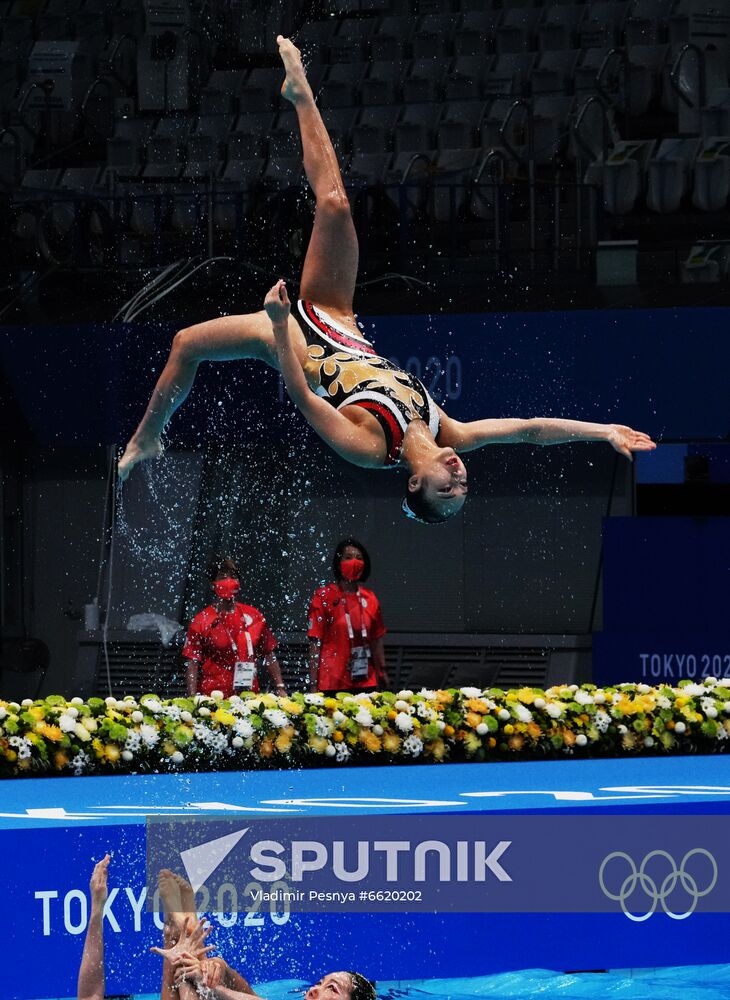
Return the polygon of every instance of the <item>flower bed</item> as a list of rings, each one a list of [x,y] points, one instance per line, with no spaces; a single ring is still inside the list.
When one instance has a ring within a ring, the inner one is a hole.
[[[295,694],[290,697],[246,694],[226,700],[216,695],[162,701],[155,696],[81,700],[56,696],[20,703],[0,701],[0,776],[63,774],[197,771],[360,764],[554,758],[723,752],[730,744],[730,680],[708,679],[703,683],[682,682],[677,688],[630,684],[600,689],[592,685],[507,690],[466,688],[431,691],[346,695]]]

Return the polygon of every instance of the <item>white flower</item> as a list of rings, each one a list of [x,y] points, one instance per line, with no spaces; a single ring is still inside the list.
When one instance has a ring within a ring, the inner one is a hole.
[[[706,688],[701,684],[691,683],[683,686],[680,690],[680,695],[688,697],[700,697],[706,693]]]
[[[74,774],[78,776],[83,773],[89,763],[90,757],[84,752],[80,750],[70,762],[71,765],[74,769]]]
[[[153,714],[157,714],[161,712],[163,707],[160,701],[155,698],[145,698],[141,703],[143,707]]]
[[[604,691],[599,689],[600,690],[595,691],[593,696],[595,704],[603,704],[606,700],[606,696]]]
[[[436,720],[436,724],[439,730],[442,731],[445,729],[446,725],[445,721],[441,719]]]
[[[343,742],[337,744],[335,749],[336,759],[338,762],[342,762],[346,760],[350,757],[350,750],[348,746]]]
[[[412,734],[404,740],[401,746],[402,752],[405,754],[416,757],[423,751],[423,741],[417,736]]]
[[[144,719],[144,714],[140,711],[134,711],[131,716],[132,721],[137,724],[143,723]]]
[[[82,705],[84,700],[80,697],[76,696],[76,697],[72,698],[70,704],[74,706]]]
[[[644,683],[640,683],[637,687],[637,691],[642,694],[648,693],[651,689],[650,685]]]
[[[644,740],[643,742],[644,746],[648,748],[653,746],[655,742],[654,738],[650,736],[647,736]]]
[[[370,728],[373,724],[373,718],[371,712],[362,706],[355,717],[355,721],[361,726]]]
[[[132,731],[128,731],[127,737],[125,741],[125,747],[127,751],[133,753],[139,750],[142,744],[142,741],[139,733]],[[132,759],[131,758],[124,758],[126,759]]]
[[[328,737],[331,735],[333,726],[332,722],[328,719],[324,717],[318,716],[315,720],[315,735],[322,737]]]
[[[563,708],[562,704],[558,703],[551,703],[546,706],[546,712],[551,718],[556,719],[561,717]]]
[[[330,757],[335,756],[336,752],[337,752],[335,746],[331,744],[328,744],[324,751],[326,756]]]
[[[612,696],[612,700],[613,704],[616,704],[622,700],[623,695],[620,692],[616,691],[618,692],[614,692]]]
[[[518,720],[522,722],[527,723],[532,720],[532,714],[527,707],[518,702],[514,704],[514,713]]]
[[[657,704],[659,708],[663,710],[667,710],[671,708],[671,702],[668,697],[664,695],[660,695],[657,699]]]
[[[29,698],[24,698],[21,703],[21,707],[28,708],[33,706],[33,700]]]
[[[377,736],[382,736],[384,731],[382,726],[378,724],[377,724],[373,726],[373,733]]]
[[[412,697],[414,692],[410,690],[402,690],[397,693],[396,698],[400,700],[404,699],[408,699]]]
[[[334,722],[338,725],[344,721],[345,721],[346,717],[340,710],[335,710],[332,717]]]
[[[254,728],[248,720],[244,719],[238,719],[233,728],[238,737],[244,739],[242,740],[248,739],[254,734]]]
[[[78,724],[82,725],[87,731],[91,732],[95,732],[98,728],[98,724],[96,719],[92,717],[84,717]]]
[[[628,730],[626,726],[627,725],[621,724],[617,727],[619,735],[623,735],[627,734]]]
[[[717,726],[717,733],[716,735],[718,740],[724,740],[728,738],[728,734],[726,730],[723,725]]]
[[[483,736],[487,734],[489,730],[485,723],[480,723],[475,730],[478,735]]]
[[[544,699],[539,697],[534,700],[534,707],[539,710],[545,708],[546,703]]]
[[[581,733],[576,736],[576,745],[582,747],[588,744],[588,740],[586,735]]]
[[[409,703],[401,699],[396,701],[394,705],[395,710],[402,712],[410,712],[414,710],[409,704]]]
[[[4,706],[0,706],[0,721],[4,719],[7,715],[7,711]]]
[[[220,701],[224,699],[224,693],[221,691],[216,689],[211,692],[211,698],[215,701]]]
[[[405,712],[399,712],[394,720],[396,728],[403,732],[409,732],[413,729],[414,725],[412,718]]]
[[[589,705],[594,703],[594,698],[589,692],[581,690],[575,691],[574,701],[580,705]]]
[[[704,679],[705,686],[712,688],[716,686],[718,682],[717,677],[709,676]]]
[[[598,710],[595,715],[594,720],[596,727],[600,733],[605,733],[609,727],[611,722],[611,718],[609,714],[602,710]]]
[[[498,714],[498,718],[502,721],[508,721],[511,717],[510,712],[506,708],[502,708]]]
[[[426,700],[432,701],[436,699],[436,693],[435,691],[423,688],[419,693],[420,696]]]
[[[244,746],[244,739],[240,736],[234,736],[231,741],[232,746],[236,749],[239,749]]]
[[[680,735],[684,734],[686,730],[686,726],[684,722],[678,721],[675,725],[674,729],[675,733]]]
[[[177,749],[170,757],[171,762],[175,764],[179,764],[183,762],[184,756],[182,752]]]
[[[122,751],[121,756],[123,760],[128,762],[133,760],[133,754],[130,750],[126,749]]]
[[[262,715],[276,728],[285,728],[289,723],[289,719],[285,712],[279,709],[265,709]]]
[[[198,707],[198,714],[203,717],[207,717],[211,715],[210,709],[204,706]]]
[[[9,710],[10,708],[11,713],[18,713],[20,706],[17,702],[9,702],[8,704]]]
[[[462,687],[460,690],[461,692],[467,699],[478,698],[481,696],[481,689],[476,687]]]
[[[143,724],[140,728],[139,733],[140,737],[147,746],[154,746],[159,740],[159,732],[155,726],[148,724]]]
[[[730,713],[730,701],[726,701],[723,706],[723,709],[725,713]]]
[[[193,717],[191,713],[187,711],[183,711],[181,714],[181,720],[185,723],[190,723],[193,721]]]
[[[110,696],[105,699],[105,703],[108,707],[113,708],[117,708],[117,699],[112,696]]]
[[[718,681],[717,687],[723,687],[727,688],[730,687],[730,678],[723,678]]]
[[[705,713],[706,717],[710,719],[715,719],[718,715],[717,709],[713,706],[706,708]]]
[[[430,706],[423,702],[417,702],[416,707],[416,713],[419,718],[424,720],[431,721],[436,718],[436,713]]]
[[[318,693],[308,693],[304,695],[304,700],[306,704],[318,706],[324,706],[324,696]]]
[[[76,724],[75,718],[67,712],[65,712],[58,718],[58,724],[62,731],[66,733],[73,732],[75,728]]]
[[[64,713],[74,719],[78,718],[79,712],[78,708],[75,706],[67,707]]]

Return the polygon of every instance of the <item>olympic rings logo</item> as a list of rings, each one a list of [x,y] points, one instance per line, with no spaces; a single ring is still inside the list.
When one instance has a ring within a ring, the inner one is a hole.
[[[673,857],[668,852],[661,850],[653,850],[645,856],[638,869],[634,861],[628,854],[618,851],[609,854],[602,862],[599,873],[599,882],[602,890],[607,897],[620,903],[623,913],[633,922],[642,922],[651,918],[659,903],[670,918],[677,920],[683,920],[690,916],[696,909],[699,899],[709,894],[718,882],[718,868],[714,857],[707,849],[695,848],[686,853],[678,868]],[[686,865],[692,856],[703,856],[709,860],[712,868],[712,878],[710,884],[701,891],[696,879],[686,871]],[[614,859],[622,859],[628,863],[630,870],[617,893],[610,891],[605,884],[604,875],[607,865]],[[679,883],[690,898],[690,906],[685,912],[677,913],[670,910],[665,902]],[[651,901],[651,908],[641,916],[630,912],[626,904],[638,885]],[[659,886],[655,880],[645,872],[651,860],[658,857],[664,858],[669,862],[671,869]]]

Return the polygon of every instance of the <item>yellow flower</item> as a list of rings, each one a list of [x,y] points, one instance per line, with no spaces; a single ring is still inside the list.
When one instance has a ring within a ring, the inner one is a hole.
[[[34,706],[29,709],[30,715],[37,720],[43,720],[45,717],[45,712],[43,708],[39,706]]]
[[[492,737],[488,737],[488,747],[492,749],[496,747],[496,738]]]
[[[235,716],[229,712],[219,707],[212,715],[211,718],[222,725],[227,726],[231,726],[235,724],[236,720]]]
[[[104,757],[104,747],[100,739],[96,738],[92,741],[91,745],[97,757]]]
[[[62,741],[64,735],[60,727],[50,725],[43,723],[39,730],[40,735],[49,740],[56,742]]]
[[[275,741],[276,748],[282,753],[286,753],[291,749],[294,730],[290,728],[281,730]]]
[[[447,724],[443,730],[444,736],[449,737],[454,737],[455,730],[453,726]]]
[[[168,755],[172,755],[176,751],[176,747],[174,743],[170,740],[165,740],[162,746],[162,751]]]
[[[484,700],[479,698],[473,698],[464,702],[465,707],[471,711],[485,714],[488,710],[488,706]]]
[[[381,750],[381,740],[370,730],[366,728],[360,729],[359,739],[361,744],[370,752],[374,753]]]
[[[328,742],[325,738],[317,736],[313,736],[308,739],[308,744],[316,753],[324,753],[327,747]]]
[[[337,699],[329,697],[325,699],[324,704],[325,708],[331,711],[337,709],[338,705]]]
[[[395,753],[399,750],[401,743],[401,739],[394,732],[385,732],[382,738],[383,746],[384,750],[390,753]]]
[[[506,735],[510,735],[515,732],[514,725],[509,723],[504,726],[504,732]]]
[[[524,737],[518,734],[514,734],[508,741],[508,745],[511,750],[521,750],[524,744]]]
[[[534,703],[535,698],[535,694],[533,690],[524,686],[516,692],[518,701],[526,705],[530,705]]]
[[[539,725],[534,721],[530,721],[527,725],[527,731],[531,738],[537,740],[541,735],[541,729]]]
[[[481,746],[481,738],[475,733],[465,733],[464,743],[468,753],[475,753]]]
[[[439,761],[443,760],[447,752],[447,747],[443,740],[439,738],[430,742],[426,743],[424,750],[426,754],[432,756],[435,760]]]
[[[19,770],[29,770],[31,766],[31,761],[28,757],[17,761],[17,766]]]
[[[105,751],[104,753],[105,759],[112,763],[118,761],[120,757],[120,750],[118,745],[114,744],[109,744],[105,747]]]
[[[291,715],[299,715],[304,711],[303,706],[296,702],[285,697],[280,699],[280,708]]]
[[[389,710],[387,714],[387,718],[391,721],[395,720],[398,714],[395,710],[391,709],[392,710]]]
[[[571,730],[567,729],[563,729],[561,733],[565,746],[570,747],[574,746],[576,742],[576,735]]]
[[[468,712],[465,717],[465,724],[475,729],[482,721],[482,717],[480,714],[473,712]]]
[[[259,746],[259,752],[262,757],[271,757],[274,751],[274,744],[270,737],[266,737],[261,742]]]
[[[343,742],[344,736],[341,730],[335,730],[333,734],[333,740],[336,742]]]
[[[5,752],[5,756],[8,762],[13,763],[17,760],[17,752],[12,749],[6,749]]]
[[[60,770],[69,763],[69,758],[67,754],[62,751],[57,751],[54,755],[54,764],[57,770]]]

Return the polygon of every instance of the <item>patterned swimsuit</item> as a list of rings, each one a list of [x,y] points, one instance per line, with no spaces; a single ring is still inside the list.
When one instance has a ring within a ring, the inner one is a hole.
[[[440,420],[438,409],[420,380],[378,355],[370,342],[355,336],[321,309],[306,300],[298,300],[295,314],[306,340],[308,357],[304,367],[307,381],[316,393],[338,409],[352,404],[371,412],[382,428],[385,438],[388,466],[397,466],[406,429],[412,420],[423,419],[437,441]]]

